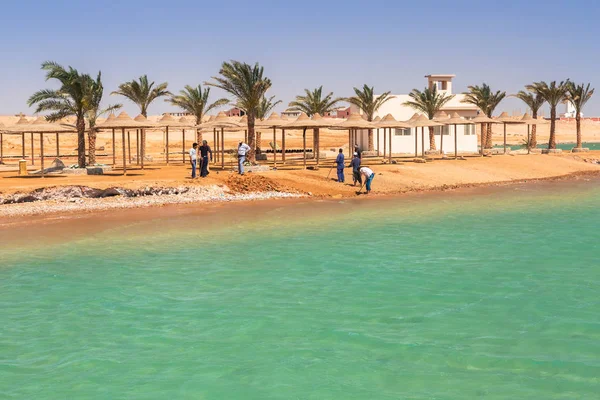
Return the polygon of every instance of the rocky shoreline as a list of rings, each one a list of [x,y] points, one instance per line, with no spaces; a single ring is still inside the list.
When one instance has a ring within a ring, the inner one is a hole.
[[[51,213],[86,212],[102,210],[156,206],[171,204],[209,203],[271,199],[280,198],[293,198],[304,197],[304,194],[275,191],[240,193],[232,193],[227,186],[217,185],[210,186],[148,187],[140,189],[130,189],[115,187],[104,189],[98,189],[85,186],[70,186],[42,188],[26,193],[17,193],[5,196],[0,195],[0,217],[11,217],[41,215]]]

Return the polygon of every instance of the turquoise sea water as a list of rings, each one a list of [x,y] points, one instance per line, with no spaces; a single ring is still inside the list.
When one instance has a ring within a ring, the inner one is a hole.
[[[557,149],[561,149],[564,151],[571,151],[576,144],[572,143],[557,143]],[[600,142],[591,142],[587,143],[583,143],[582,146],[591,150],[600,150]],[[525,148],[521,145],[513,145],[509,146],[511,150],[517,150]],[[537,148],[542,149],[547,149],[547,143],[538,143]],[[495,147],[499,148],[503,148],[503,145],[496,145]]]
[[[0,398],[31,399],[474,399],[595,399],[600,392],[600,271],[598,239],[600,182],[580,181],[573,184],[557,183],[502,188],[490,191],[337,203],[285,202],[253,213],[252,207],[239,214],[222,209],[222,224],[207,223],[204,214],[194,214],[136,222],[53,245],[50,253],[42,246],[24,251],[3,244],[0,281]]]

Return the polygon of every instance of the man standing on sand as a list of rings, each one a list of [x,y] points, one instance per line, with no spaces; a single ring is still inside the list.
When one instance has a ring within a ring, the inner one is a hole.
[[[361,163],[361,159],[359,158],[358,153],[355,152],[352,159],[351,164],[352,169],[353,173],[353,186],[355,186],[357,181],[360,185],[362,185],[362,181],[360,172],[359,171]]]
[[[251,149],[248,145],[241,141],[240,140],[238,147],[238,156],[239,174],[244,176],[244,172],[243,165],[246,159],[246,155]]]
[[[365,166],[364,166],[360,168],[360,173],[363,177],[366,183],[366,193],[369,194],[371,190],[371,186],[372,180],[373,180],[375,175],[373,171],[369,168]]]
[[[337,157],[335,162],[337,165],[337,171],[338,181],[339,183],[343,183],[345,181],[344,170],[345,165],[344,164],[345,158],[343,153],[343,149],[339,148],[339,153]]]
[[[195,179],[196,177],[197,156],[197,151],[198,143],[193,143],[193,145],[189,152],[190,161],[192,169],[192,179]]]
[[[210,162],[212,162],[212,151],[206,140],[202,140],[202,146],[199,147],[201,158],[201,169],[200,176],[203,178],[207,176],[209,174],[208,169],[209,158],[208,155],[210,152]]]

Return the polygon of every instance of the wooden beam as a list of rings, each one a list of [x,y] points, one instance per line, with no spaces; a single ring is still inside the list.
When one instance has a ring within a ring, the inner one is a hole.
[[[130,163],[131,161],[131,144],[130,135],[130,131],[127,131],[127,136],[128,154],[128,159]]]
[[[41,166],[41,175],[43,179],[44,177],[44,157],[43,138],[43,133],[40,133],[40,148]]]
[[[285,149],[286,151],[285,142],[285,129],[282,129],[282,164],[285,164],[286,158],[286,154]]]
[[[113,127],[112,132],[112,146],[113,164],[113,168],[116,163],[116,154],[115,137],[115,130]]]
[[[169,163],[169,128],[167,125],[166,130],[166,148],[165,152],[166,162],[167,166]]]
[[[126,162],[126,152],[125,133],[125,128],[122,128],[122,149],[123,169],[123,175],[127,175]]]
[[[35,165],[34,158],[34,135],[35,134],[31,133],[31,161],[32,165]]]

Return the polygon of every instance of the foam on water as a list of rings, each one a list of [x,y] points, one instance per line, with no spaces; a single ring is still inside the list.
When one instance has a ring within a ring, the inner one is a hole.
[[[600,390],[600,345],[598,232],[600,217],[597,182],[573,187],[555,183],[535,191],[522,187],[457,196],[334,203],[309,202],[280,206],[256,216],[228,219],[224,226],[204,226],[201,215],[141,222],[55,245],[51,258],[43,250],[22,254],[16,249],[2,249],[6,260],[0,270],[0,397],[48,399],[78,398],[337,399],[594,398]]]

